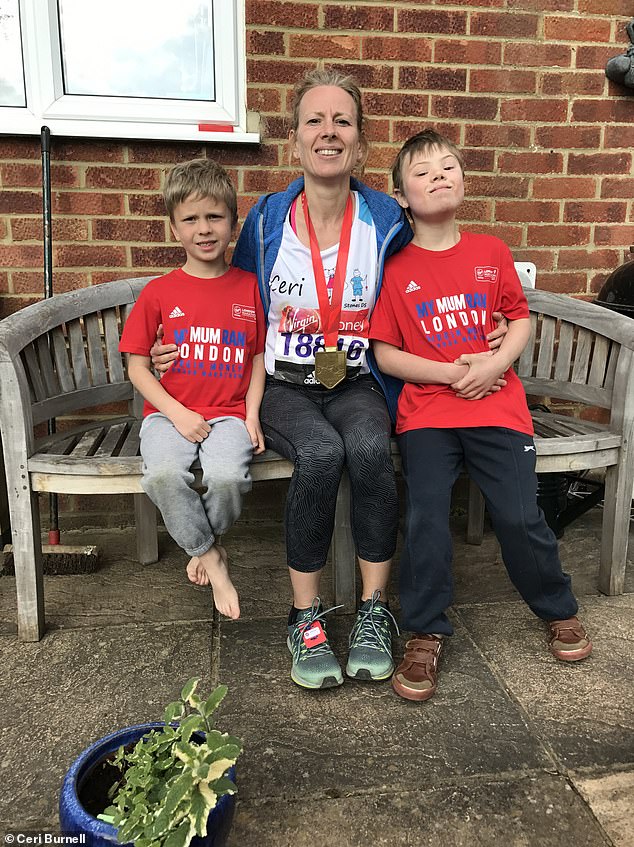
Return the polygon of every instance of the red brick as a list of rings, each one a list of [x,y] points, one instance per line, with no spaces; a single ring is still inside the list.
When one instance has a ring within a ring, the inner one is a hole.
[[[500,42],[488,40],[483,41],[460,39],[437,39],[434,46],[434,62],[449,63],[455,66],[464,64],[471,65],[500,65],[502,58],[502,46]]]
[[[274,139],[278,139],[287,140],[291,126],[291,120],[290,116],[265,116],[263,119],[263,134],[269,142]]]
[[[281,98],[279,89],[267,88],[260,86],[247,86],[247,103],[250,110],[262,112],[279,112],[281,109]]]
[[[533,181],[533,197],[540,199],[553,198],[553,199],[568,198],[591,198],[596,196],[597,184],[595,179],[578,177],[567,177],[549,176],[544,178],[536,177]]]
[[[367,172],[363,177],[363,181],[370,187],[378,191],[386,193],[390,192],[388,175],[382,174]]]
[[[511,248],[520,246],[523,238],[523,228],[510,225],[501,225],[497,223],[490,224],[482,223],[469,223],[469,231],[480,233],[493,235],[503,240]]]
[[[537,75],[531,71],[522,71],[514,70],[510,73],[508,69],[475,69],[471,70],[469,86],[470,92],[477,93],[488,92],[521,93],[531,94],[536,92],[537,82]]]
[[[17,159],[41,159],[41,152],[39,139],[37,140],[23,136],[17,137],[0,137],[0,159],[16,160]]]
[[[565,100],[560,100],[540,98],[536,99],[518,99],[502,100],[500,112],[501,120],[531,121],[541,123],[563,123],[567,120],[568,105]]]
[[[617,266],[620,260],[619,251],[606,249],[599,250],[593,249],[560,249],[558,256],[557,268],[562,269],[580,269],[578,270],[606,268],[611,269]]]
[[[481,120],[492,120],[497,117],[498,109],[498,100],[494,97],[456,96],[446,95],[441,97],[437,96],[432,97],[432,103],[431,110],[432,114],[442,118],[457,118]]]
[[[54,192],[52,194],[52,209],[54,214],[77,214],[81,215],[104,214],[110,214],[114,215],[123,214],[124,210],[123,194],[102,194],[90,192]]]
[[[30,187],[38,187],[42,185],[42,167],[38,164],[9,163],[7,164],[0,164],[0,179],[4,188],[13,187],[27,188]]]
[[[102,219],[94,220],[92,228],[94,241],[125,242],[129,241],[156,242],[166,241],[166,223],[162,220],[132,220],[128,218],[124,220]]]
[[[633,113],[632,100],[578,100],[573,102],[572,113],[572,121],[579,122],[622,123],[627,124],[631,122]]]
[[[493,200],[483,200],[465,199],[459,209],[458,216],[461,221],[474,221],[480,223],[489,222],[493,222]]]
[[[53,138],[51,142],[51,159],[59,161],[84,162],[119,163],[124,161],[124,152],[125,148],[121,143],[113,142],[105,142],[94,140],[66,139],[59,139]]]
[[[208,156],[227,168],[234,166],[243,168],[251,166],[260,167],[276,165],[278,161],[277,148],[273,146],[263,145],[250,145],[238,144],[224,145],[212,143],[205,145],[204,151]]]
[[[247,75],[250,83],[270,83],[287,84],[299,80],[305,73],[314,68],[314,62],[277,60],[273,59],[251,59],[247,58]]]
[[[557,67],[567,68],[572,66],[572,50],[570,46],[550,43],[544,44],[522,43],[511,43],[504,46],[504,62],[505,66],[514,65],[522,67],[538,67],[542,68]],[[517,73],[514,69],[511,74]]]
[[[427,91],[447,90],[452,91],[466,91],[467,72],[463,69],[454,70],[450,69],[408,66],[399,69],[398,80],[398,88],[402,90],[413,89],[421,89]]]
[[[204,144],[197,142],[182,142],[178,143],[155,141],[137,141],[128,143],[128,161],[132,164],[155,164],[166,168],[170,168],[177,164],[191,159],[205,157]]]
[[[356,80],[361,89],[369,89],[376,88],[389,90],[393,90],[393,68],[385,64],[378,65],[364,64],[348,64],[336,61],[329,61],[328,66],[333,69],[345,74],[351,74]]]
[[[284,33],[277,31],[266,30],[262,31],[251,30],[247,32],[247,54],[267,54],[284,55],[285,51],[285,44]]]
[[[411,136],[420,132],[427,128],[432,128],[457,144],[460,144],[460,126],[454,122],[445,124],[437,121],[419,121],[395,120],[393,126],[392,141],[400,146],[403,143]],[[393,153],[397,154],[397,147]]]
[[[42,201],[41,194],[25,191],[0,191],[0,213],[7,213],[11,214],[22,213],[37,213],[42,211]]]
[[[248,170],[244,175],[244,191],[251,193],[267,193],[280,191],[284,191],[290,182],[287,171],[277,171],[270,169]]]
[[[342,4],[333,5],[323,5],[324,21],[323,28],[328,30],[339,29],[354,29],[366,31],[391,32],[394,28],[394,12],[389,8],[362,6],[355,4]]]
[[[9,276],[7,272],[0,271],[0,294],[5,294],[9,293]]]
[[[435,9],[431,10],[398,10],[397,31],[404,33],[415,33],[422,36],[432,33],[465,35],[467,31],[467,13],[460,11],[450,11]]]
[[[524,148],[530,146],[530,127],[509,124],[468,124],[465,128],[465,146],[482,147],[493,147],[497,149],[501,147],[515,147]]]
[[[568,164],[568,173],[573,174],[626,174],[630,172],[632,161],[632,157],[630,153],[613,153],[579,154],[572,153],[569,157]]]
[[[141,268],[172,268],[183,264],[184,257],[184,253],[181,247],[131,247],[131,259],[133,264]]]
[[[471,13],[470,32],[471,36],[498,36],[510,38],[529,38],[536,39],[538,34],[539,16],[532,14],[524,14],[516,12],[503,11],[499,12],[475,12]]]
[[[38,294],[42,297],[43,287],[43,276],[41,271],[35,272],[14,272],[12,275],[13,289],[16,294]],[[54,268],[52,279],[52,287],[55,294],[86,287],[86,274],[70,273],[64,272]]]
[[[366,116],[365,129],[365,134],[370,144],[383,141],[383,142],[391,141],[390,121],[386,119],[373,119]]]
[[[611,57],[618,54],[618,49],[615,54],[615,46],[591,46],[579,45],[576,50],[576,68],[588,68],[604,70],[607,62]]]
[[[611,16],[610,15],[632,17],[632,9],[631,0],[578,0],[578,9],[581,14],[586,13]]]
[[[413,115],[423,117],[427,117],[429,113],[429,96],[420,94],[413,95],[411,94],[368,92],[364,96],[364,105],[367,113],[378,116],[390,116],[395,115],[404,116]]]
[[[56,217],[52,222],[51,226],[52,240],[57,241],[88,241],[88,224],[86,220],[71,218],[72,219]],[[12,233],[14,241],[43,240],[43,221],[35,218],[12,219]]]
[[[7,219],[0,218],[0,240],[7,238],[8,232],[8,223]]]
[[[519,198],[528,196],[529,180],[527,177],[521,177],[509,176],[505,174],[501,175],[469,175],[469,196],[485,196],[494,198],[507,197]]]
[[[160,176],[157,169],[129,167],[89,167],[86,171],[86,187],[107,188],[123,190],[131,188],[136,189],[157,189],[160,184]]]
[[[288,56],[293,57],[304,57],[328,59],[332,58],[343,59],[361,59],[361,40],[359,36],[333,34],[326,36],[312,34],[308,35],[298,35],[290,35],[289,51]],[[283,53],[283,50],[277,52]]]
[[[523,11],[533,9],[541,13],[545,11],[557,11],[562,12],[569,11],[573,11],[575,7],[575,0],[508,0],[508,5],[509,9],[517,8]]]
[[[576,16],[574,20],[569,17],[544,15],[544,38],[549,41],[569,41],[577,43],[584,42],[611,42],[611,20],[604,18],[596,18]]]
[[[571,125],[573,126],[551,126],[537,127],[535,135],[535,141],[538,146],[544,147],[567,148],[582,148],[595,150],[601,146],[601,129],[595,126]]]
[[[597,200],[599,201],[566,202],[564,209],[564,220],[568,222],[582,222],[621,223],[626,220],[627,212],[627,203],[612,202]]]
[[[505,152],[500,154],[499,161],[499,168],[504,173],[536,174],[551,173],[561,173],[563,165],[563,157],[561,153],[551,152],[521,152],[515,153]]]
[[[634,122],[628,126],[606,126],[604,137],[604,148],[627,148],[629,149],[634,148]],[[634,109],[633,111],[633,119],[634,117]]]
[[[483,172],[489,172],[493,171],[495,162],[495,153],[493,150],[466,148],[463,152],[465,163],[465,170],[468,172],[478,171]]]
[[[557,251],[553,250],[536,249],[532,248],[518,249],[513,251],[513,257],[515,261],[533,262],[537,268],[537,277],[539,278],[541,272],[554,269]]]
[[[594,73],[572,70],[564,73],[552,72],[543,73],[540,89],[542,94],[551,95],[601,95],[605,87],[605,78]]]
[[[43,248],[39,245],[23,245],[19,246],[18,245],[0,245],[0,267],[7,268],[41,268],[43,264]]]
[[[418,37],[401,37],[394,35],[375,36],[370,34],[362,37],[362,58],[366,60],[377,60],[383,62],[401,61],[414,62],[430,62],[432,58],[432,50],[433,44],[431,40]]]
[[[0,319],[8,316],[31,304],[39,302],[40,298],[34,297],[4,297],[0,302]]]
[[[510,200],[506,201],[497,201],[495,208],[496,220],[506,222],[558,222],[560,215],[560,204],[556,202],[529,200],[521,200],[517,201]]]
[[[587,283],[587,275],[584,273],[547,272],[539,275],[539,287],[551,292],[571,294],[585,292]]]
[[[154,194],[132,194],[128,195],[128,204],[129,210],[131,215],[154,217],[159,216],[166,217],[166,212],[164,202],[161,194],[156,193]]]
[[[614,198],[621,198],[629,200],[634,197],[634,178],[627,176],[622,177],[608,178],[601,179],[601,197],[609,199]]]
[[[273,27],[277,26],[297,28],[316,28],[319,24],[319,9],[318,5],[290,2],[279,2],[279,0],[246,0],[246,20],[249,25],[255,25],[262,24]]]
[[[381,145],[375,144],[370,148],[368,158],[366,163],[366,167],[372,169],[390,169],[394,160],[397,151],[393,145]]]
[[[590,241],[590,226],[558,225],[534,225],[530,224],[528,228],[528,244],[535,246],[554,246],[558,247],[584,245]]]
[[[603,226],[597,225],[595,228],[595,245],[625,246],[634,244],[634,225],[620,225],[616,224]]]
[[[54,245],[54,266],[59,267],[111,267],[124,266],[126,262],[125,248],[117,246],[106,246]]]

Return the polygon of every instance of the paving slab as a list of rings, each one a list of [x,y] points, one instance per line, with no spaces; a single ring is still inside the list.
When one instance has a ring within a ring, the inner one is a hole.
[[[212,656],[214,649],[211,626],[184,624],[138,625],[50,632],[38,644],[25,644],[8,637],[0,638],[0,664],[3,670],[0,686],[0,701],[3,705],[0,721],[3,749],[0,770],[2,789],[0,793],[0,829],[35,829],[40,826],[56,829],[58,794],[64,774],[76,756],[92,742],[118,728],[161,718],[166,704],[176,698],[184,682],[192,676],[200,676],[206,689],[212,685]]]
[[[400,792],[388,787],[383,791],[356,795],[317,799],[309,792],[291,803],[284,799],[239,800],[229,847],[240,847],[254,842],[260,847],[312,847],[316,844],[361,847],[380,845],[387,847],[424,847],[428,845],[448,847],[552,847],[558,845],[581,847],[608,847],[610,842],[582,800],[563,777],[546,774],[537,777],[496,780],[475,780],[432,789],[424,778]]]
[[[572,781],[576,788],[587,803],[592,812],[612,841],[615,847],[634,847],[634,771],[607,774],[594,778],[573,774]]]
[[[615,597],[584,597],[579,613],[593,639],[594,653],[587,659],[578,663],[557,662],[546,649],[546,627],[521,603],[499,603],[494,606],[486,605],[458,607],[457,613],[470,635],[533,725],[535,732],[549,745],[562,768],[634,764],[634,595]],[[445,660],[443,674],[451,663]]]
[[[286,647],[286,619],[220,623],[220,680],[230,687],[222,712],[233,732],[244,740],[245,751],[242,757],[240,795],[246,799],[269,797],[301,797],[307,790],[313,798],[333,791],[384,790],[394,785],[426,784],[456,776],[518,772],[553,766],[545,750],[527,728],[521,712],[503,689],[475,647],[464,636],[460,651],[448,645],[443,691],[426,705],[409,702],[395,696],[389,683],[363,683],[348,679],[340,688],[306,692],[289,680],[290,656]],[[345,662],[347,640],[353,618],[344,616],[329,621],[329,636],[341,662]]]

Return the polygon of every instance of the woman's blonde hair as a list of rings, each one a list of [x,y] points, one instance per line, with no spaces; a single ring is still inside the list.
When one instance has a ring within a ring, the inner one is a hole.
[[[357,128],[360,136],[364,136],[364,118],[361,92],[354,78],[350,75],[346,75],[333,69],[317,69],[307,72],[303,78],[297,83],[294,89],[292,119],[292,130],[297,131],[299,124],[299,108],[304,95],[310,90],[317,87],[326,86],[338,87],[350,95],[355,104]]]

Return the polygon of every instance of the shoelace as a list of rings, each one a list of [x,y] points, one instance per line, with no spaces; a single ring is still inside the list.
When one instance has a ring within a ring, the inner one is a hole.
[[[391,652],[389,621],[388,617],[392,622],[398,635],[400,635],[400,630],[394,617],[387,607],[376,605],[381,595],[380,591],[376,589],[371,596],[369,609],[359,609],[355,624],[349,638],[349,647],[368,647],[374,649],[381,649],[386,652]]]
[[[303,654],[310,652],[311,657],[327,654],[332,652],[327,639],[322,643],[309,648],[305,644],[302,635],[303,631],[314,623],[323,619],[326,615],[335,610],[344,606],[341,604],[319,612],[321,602],[319,597],[315,597],[310,610],[310,614],[307,618],[298,620],[295,624],[291,639],[294,662],[297,662]]]

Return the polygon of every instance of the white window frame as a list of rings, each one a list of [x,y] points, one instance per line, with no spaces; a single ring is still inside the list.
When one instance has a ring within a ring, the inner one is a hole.
[[[260,139],[259,133],[247,132],[246,89],[246,61],[244,0],[214,0],[214,60],[216,84],[216,101],[208,101],[69,95],[63,92],[62,63],[56,0],[19,0],[27,107],[0,107],[0,134],[39,134],[43,125],[48,126],[53,136],[196,141],[212,141],[257,143]]]

